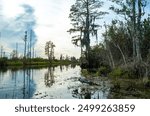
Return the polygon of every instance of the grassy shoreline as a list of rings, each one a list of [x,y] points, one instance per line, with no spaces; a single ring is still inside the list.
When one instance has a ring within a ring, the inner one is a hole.
[[[18,59],[12,60],[4,59],[0,59],[0,68],[15,67],[46,67],[50,66],[54,67],[52,66],[67,65],[71,65],[69,64],[75,65],[80,64],[76,61],[62,60],[54,60],[50,62],[46,59],[43,59],[38,58],[34,59],[25,59],[27,60],[21,59],[22,60]]]

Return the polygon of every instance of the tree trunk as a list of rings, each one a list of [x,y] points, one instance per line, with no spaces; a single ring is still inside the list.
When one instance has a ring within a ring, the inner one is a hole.
[[[24,57],[26,60],[26,52],[27,40],[27,31],[25,31],[25,39],[24,37],[25,44],[24,53]]]
[[[108,43],[106,38],[105,37],[106,48],[109,54],[110,59],[109,57],[111,63],[110,63],[112,68],[114,69],[115,67],[115,63],[114,62],[112,53],[109,46],[109,43]]]
[[[118,44],[117,43],[117,48],[118,48],[122,56],[125,66],[127,66],[126,59],[125,58],[125,54],[124,56],[123,52]]]
[[[133,4],[132,2],[133,6],[132,10],[133,14],[133,15],[131,19],[133,25],[132,29],[133,43],[133,57],[134,61],[140,62],[142,60],[141,56],[140,47],[140,39],[141,35],[140,37],[140,32],[141,26],[140,28],[141,22],[141,13],[142,15],[141,11],[142,13],[141,6],[142,8],[141,4],[142,6],[141,1],[142,0],[138,0],[138,13],[137,11],[138,16],[136,19],[136,0],[133,0]]]
[[[87,11],[86,20],[86,27],[85,32],[86,46],[86,57],[88,65],[89,65],[89,58],[90,44],[90,34],[89,30],[90,26],[89,19],[89,0],[87,0],[86,3],[86,11],[87,9],[86,13]]]
[[[83,52],[82,45],[83,47],[82,38],[82,33],[83,31],[81,27],[80,34],[80,38],[81,50],[81,59],[82,57]]]
[[[133,0],[132,7],[132,11],[133,15],[131,19],[132,23],[132,29],[131,27],[132,31],[130,32],[132,32],[133,46],[133,59],[135,62],[136,56],[136,38],[135,40],[136,36],[135,34],[136,32],[136,9],[135,5],[136,1],[134,0]]]
[[[114,69],[115,68],[115,64],[113,58],[113,56],[111,52],[107,38],[108,35],[106,34],[108,34],[107,29],[107,28],[106,24],[104,24],[106,32],[105,39],[106,46],[106,50],[107,50],[109,54],[108,58],[110,61],[111,66],[110,64],[110,66]],[[110,57],[110,58],[109,59],[109,57]]]
[[[136,46],[137,58],[138,62],[142,60],[141,56],[140,47],[140,40],[141,34],[140,36],[141,24],[141,17],[142,13],[141,6],[142,8],[141,4],[142,6],[141,1],[142,0],[138,0],[138,13],[137,26],[137,33]]]
[[[49,62],[50,62],[50,49],[49,51],[50,47],[50,44],[48,44],[48,47],[47,51],[48,49],[47,53]]]
[[[112,64],[112,68],[114,69],[115,68],[115,64],[113,58],[112,52],[111,52],[110,48],[108,48],[110,56],[110,57]],[[109,46],[109,45],[108,44],[108,46]]]
[[[110,58],[109,55],[110,54],[107,54],[108,62],[109,60],[109,64],[112,68],[112,63]]]

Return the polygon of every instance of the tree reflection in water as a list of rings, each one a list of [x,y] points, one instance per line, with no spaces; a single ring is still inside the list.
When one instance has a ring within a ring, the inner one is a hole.
[[[66,99],[75,99],[73,98],[82,99],[106,99],[109,93],[110,87],[109,80],[106,78],[92,78],[93,80],[92,81],[97,83],[99,85],[90,85],[87,83],[82,83],[78,80],[81,76],[80,67],[78,66],[77,65],[75,69],[73,69],[74,65],[68,67],[68,71],[66,71],[66,66],[51,67],[37,68],[26,67],[14,69],[9,69],[4,73],[0,69],[0,99],[12,99],[17,99],[15,98],[22,99],[31,99],[29,98],[38,99],[45,99],[50,98],[48,99],[54,98],[58,99],[62,98]],[[61,71],[62,68],[62,73]]]
[[[14,67],[15,68],[9,69],[7,69],[4,75],[2,70],[0,70],[0,98],[3,99],[27,99],[32,98],[33,94],[35,90],[35,86],[36,86],[33,80],[32,81],[33,77],[33,72],[31,68],[24,68],[22,69]],[[5,78],[2,77],[4,76]]]
[[[67,71],[68,71],[68,67],[70,66],[66,65],[65,64],[66,70]]]
[[[63,68],[61,64],[60,66],[60,70],[62,73]]]
[[[75,68],[76,66],[76,64],[71,64],[71,68]]]
[[[4,75],[7,71],[7,68],[3,68],[5,67],[1,68],[0,69],[0,81],[3,81]]]
[[[33,79],[33,70],[29,68],[30,69],[23,69],[23,99],[28,99],[32,97],[35,90],[35,87]]]
[[[45,74],[44,79],[46,87],[51,87],[55,82],[54,78],[54,74],[55,68],[53,67],[49,67],[47,72]]]

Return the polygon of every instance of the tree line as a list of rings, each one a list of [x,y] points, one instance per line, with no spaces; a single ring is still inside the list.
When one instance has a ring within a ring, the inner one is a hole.
[[[20,56],[18,50],[18,43],[16,43],[16,49],[11,51],[10,56],[10,58],[6,57],[8,56],[3,55],[3,50],[1,49],[0,63],[0,67],[3,67],[1,68],[8,66],[24,66],[29,65],[27,66],[36,65],[42,65],[46,66],[53,65],[66,65],[70,64],[74,63],[72,64],[76,64],[78,63],[78,59],[75,58],[77,57],[60,54],[60,58],[57,58],[56,60],[54,53],[54,48],[56,47],[52,41],[47,41],[45,44],[45,54],[47,57],[48,58],[44,58],[35,56],[35,52],[34,47],[30,44],[32,44],[32,32],[31,30],[29,34],[28,31],[25,31],[25,35],[23,40],[24,42],[24,50],[23,55]],[[27,37],[30,36],[30,38]]]

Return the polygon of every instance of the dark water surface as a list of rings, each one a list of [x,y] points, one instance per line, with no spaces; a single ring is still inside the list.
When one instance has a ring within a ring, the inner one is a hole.
[[[106,99],[109,93],[109,86],[108,88],[109,82],[107,81],[103,81],[99,79],[95,80],[97,81],[99,85],[90,85],[86,83],[82,83],[78,80],[81,76],[81,70],[79,66],[73,66],[75,67],[69,66],[58,66],[56,67],[51,67],[36,69],[38,68],[16,69],[12,69],[0,70],[0,99]]]

